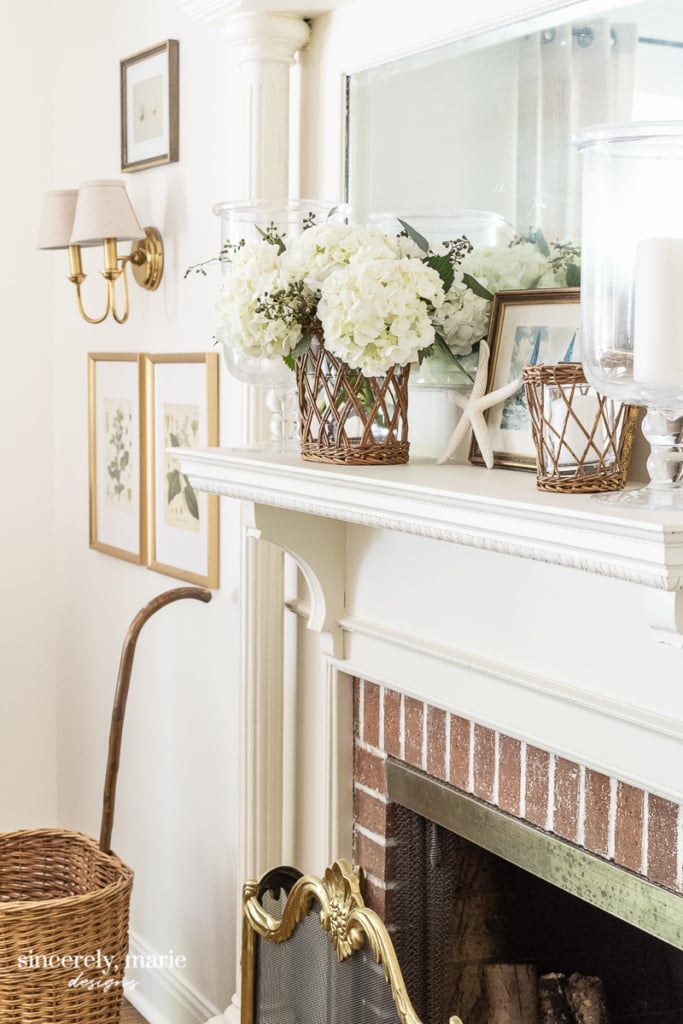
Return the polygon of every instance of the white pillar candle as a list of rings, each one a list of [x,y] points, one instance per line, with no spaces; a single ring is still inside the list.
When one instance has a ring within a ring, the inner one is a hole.
[[[658,387],[683,387],[683,238],[650,238],[641,241],[637,248],[635,280],[633,352],[634,356],[634,381]]]
[[[552,400],[550,421],[553,429],[558,436],[552,435],[553,445],[559,452],[558,465],[565,465],[579,462],[586,450],[598,412],[598,398],[593,394],[583,394],[576,390],[571,401],[571,407],[580,423],[569,412],[566,401],[562,398]],[[587,454],[587,461],[594,461],[595,454],[591,449]],[[560,447],[560,438],[562,438],[562,447]],[[596,438],[599,445],[601,439]],[[580,424],[586,427],[584,431]]]

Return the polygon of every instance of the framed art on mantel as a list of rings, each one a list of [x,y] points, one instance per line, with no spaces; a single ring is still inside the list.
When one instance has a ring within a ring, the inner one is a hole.
[[[153,354],[145,356],[146,405],[147,422],[149,569],[209,588],[218,587],[218,496],[196,491],[179,467],[169,450],[175,447],[198,447],[215,446],[218,442],[218,357],[216,353],[192,353],[188,354]]]
[[[487,392],[494,391],[522,374],[522,367],[527,364],[554,364],[578,360],[579,298],[580,288],[557,288],[501,291],[494,294],[492,305],[488,339],[490,350]],[[485,412],[493,449],[494,466],[528,470],[536,470],[536,448],[533,440],[531,422],[524,389],[522,384],[519,391],[504,402]],[[471,463],[484,464],[477,441],[473,437],[469,458]]]
[[[121,171],[128,172],[142,170],[162,164],[178,161],[179,143],[178,41],[171,39],[120,61],[121,159]]]
[[[89,353],[88,358],[89,459],[89,501],[90,547],[107,554],[138,564],[146,562],[146,512],[145,453],[142,437],[144,421],[144,384],[141,357],[137,354]]]

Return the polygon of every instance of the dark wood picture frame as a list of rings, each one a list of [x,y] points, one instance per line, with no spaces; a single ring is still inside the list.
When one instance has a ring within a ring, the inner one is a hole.
[[[120,106],[121,168],[122,172],[134,172],[179,160],[179,61],[177,40],[169,39],[164,42],[120,61]]]

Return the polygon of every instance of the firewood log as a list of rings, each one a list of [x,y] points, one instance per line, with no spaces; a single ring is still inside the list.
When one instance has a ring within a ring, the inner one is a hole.
[[[489,1024],[538,1024],[538,997],[537,974],[535,967],[531,964],[494,964],[486,966],[486,985],[489,1007]]]
[[[567,998],[574,1015],[577,1024],[610,1024],[604,986],[600,978],[580,975],[575,973],[570,976],[567,985]]]
[[[540,977],[538,982],[539,1000],[539,1024],[575,1024],[575,1020],[568,1003],[566,991],[566,975],[557,973],[550,973]]]

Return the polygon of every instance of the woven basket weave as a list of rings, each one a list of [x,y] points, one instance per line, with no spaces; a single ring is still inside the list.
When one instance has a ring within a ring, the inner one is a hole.
[[[149,602],[133,620],[124,643],[112,716],[103,804],[100,842],[78,832],[56,829],[36,829],[0,834],[0,1023],[5,1024],[119,1024],[128,941],[129,906],[134,874],[110,849],[122,727],[135,647],[140,630],[151,614],[168,603],[186,597],[209,601],[212,595],[203,589],[184,587],[165,592]]]
[[[367,377],[335,357],[316,339],[305,354],[296,358],[296,372],[301,420],[301,453],[303,460],[348,465],[384,465],[407,463],[409,458],[408,425],[408,383],[410,367],[391,367],[383,377]]]
[[[638,412],[636,408],[622,404],[589,389],[581,363],[562,363],[553,365],[538,364],[523,367],[523,377],[537,457],[537,487],[542,490],[569,493],[588,493],[623,489],[626,482]],[[577,412],[578,401],[589,395],[593,413],[589,423]]]

